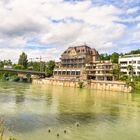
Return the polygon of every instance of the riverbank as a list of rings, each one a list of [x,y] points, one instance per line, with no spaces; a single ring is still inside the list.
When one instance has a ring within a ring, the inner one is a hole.
[[[117,81],[100,81],[90,80],[82,81],[61,79],[56,79],[50,78],[52,79],[33,79],[32,82],[34,84],[36,84],[48,85],[59,86],[69,87],[80,88],[85,88],[98,90],[109,91],[126,92],[131,92],[132,90],[131,86],[128,86],[125,82]]]

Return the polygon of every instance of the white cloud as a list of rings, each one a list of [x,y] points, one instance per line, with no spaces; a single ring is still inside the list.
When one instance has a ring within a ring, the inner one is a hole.
[[[1,0],[0,3],[0,50],[6,53],[0,54],[0,58],[12,58],[12,54],[7,56],[6,51],[15,53],[16,58],[21,51],[29,51],[28,53],[30,57],[33,56],[33,57],[41,55],[44,56],[52,54],[53,58],[56,58],[68,45],[76,43],[86,43],[98,49],[103,47],[103,49],[117,47],[117,45],[113,43],[121,38],[122,38],[126,31],[127,26],[117,23],[122,20],[120,17],[121,14],[124,14],[124,10],[112,5],[93,5],[90,1],[72,2],[74,3],[68,2],[64,2],[61,0],[21,0],[23,1],[15,0]],[[29,40],[33,40],[34,37],[37,37],[38,43],[46,45],[51,44],[58,46],[50,49],[34,50],[25,48],[28,44]],[[126,11],[128,14],[131,13],[137,12],[138,7],[136,7],[131,9],[131,8]],[[139,21],[139,16],[137,16],[136,21]],[[127,19],[132,21],[133,19]],[[7,49],[4,51],[4,47]]]
[[[133,7],[135,8],[131,8],[126,11],[128,13],[126,14],[131,14],[136,13],[139,9],[140,11],[140,8],[138,7]]]

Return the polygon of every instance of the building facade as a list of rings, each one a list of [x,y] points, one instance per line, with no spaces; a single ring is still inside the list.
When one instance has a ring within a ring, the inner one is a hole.
[[[112,72],[114,67],[114,64],[109,61],[104,62],[100,62],[100,58],[99,54],[96,50],[89,47],[85,45],[81,45],[83,46],[69,47],[66,51],[65,50],[61,56],[60,60],[61,60],[59,67],[54,70],[54,78],[57,79],[81,79],[85,80],[89,79],[96,80],[113,81],[114,79]]]
[[[86,45],[81,45],[83,46],[70,47],[62,54],[60,60],[61,58],[61,66],[64,68],[81,68],[85,67],[85,64],[94,63],[94,62],[99,60],[100,58],[100,57],[97,51],[96,50],[91,48]]]
[[[119,63],[121,68],[121,72],[124,74],[130,75],[128,68],[128,67],[130,64],[133,68],[134,73],[132,74],[137,75],[139,75],[140,73],[140,54],[136,54],[138,55],[126,55],[119,58]]]
[[[54,77],[57,78],[66,78],[64,79],[69,78],[67,79],[71,78],[75,79],[77,78],[81,78],[82,75],[83,77],[83,69],[85,68],[86,64],[91,64],[100,59],[99,53],[94,49],[89,47],[86,45],[80,45],[82,46],[69,47],[66,51],[65,50],[62,54],[60,59],[61,61],[60,67],[54,70]]]
[[[93,64],[87,64],[86,67],[86,72],[88,77],[87,78],[89,79],[96,80],[113,81],[114,79],[113,72],[113,68],[114,68],[116,64],[113,64],[113,63],[109,61],[104,61],[106,62],[97,62]]]

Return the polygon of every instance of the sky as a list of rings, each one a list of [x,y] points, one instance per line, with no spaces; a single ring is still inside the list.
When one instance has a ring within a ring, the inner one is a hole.
[[[86,44],[93,48],[97,49],[101,53],[111,53],[115,51],[121,53],[121,52],[125,53],[135,49],[140,49],[140,0],[0,0],[0,60],[9,59],[16,62],[20,54],[24,51],[28,56],[28,58],[34,58],[34,61],[36,61],[38,57],[42,56],[42,60],[45,61],[52,59],[58,61],[62,52],[70,46]]]

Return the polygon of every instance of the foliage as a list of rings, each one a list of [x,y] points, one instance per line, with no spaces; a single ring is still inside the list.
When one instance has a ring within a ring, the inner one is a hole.
[[[100,54],[100,59],[104,61],[106,60],[110,60],[111,57],[112,56],[106,53],[104,54]]]
[[[130,52],[125,54],[128,54],[126,55],[136,54],[140,54],[140,49],[136,49],[138,50],[133,50]]]
[[[120,78],[121,81],[127,81],[128,79],[128,75],[124,74],[125,75],[121,75]]]
[[[3,140],[4,133],[5,129],[4,125],[5,123],[3,119],[0,119],[0,140]]]
[[[24,68],[23,65],[18,64],[14,64],[13,67],[15,69],[23,69]]]
[[[55,67],[55,61],[51,60],[48,62],[47,61],[46,70],[46,75],[49,77],[53,75],[53,71]]]
[[[16,140],[16,138],[10,137],[9,140]]]
[[[4,137],[6,128],[5,125],[5,120],[1,118],[0,119],[0,140],[5,140]],[[9,137],[9,140],[17,140],[13,137]]]
[[[113,54],[112,52],[111,59],[112,63],[118,63],[119,55],[118,53],[114,52]]]
[[[79,88],[83,88],[84,84],[84,82],[82,81],[80,81],[78,82]]]
[[[140,90],[140,75],[129,77],[131,76],[126,75],[122,75],[120,78],[121,81],[125,81],[127,84],[127,85],[132,87],[133,89]]]
[[[29,62],[28,64],[28,68],[29,70],[40,71],[45,72],[46,63],[44,62]]]
[[[115,52],[111,54],[104,53],[106,54],[102,54],[101,53],[100,58],[102,61],[109,60],[110,60],[114,63],[118,63],[119,55],[119,53]]]
[[[116,78],[116,80],[120,79],[121,74],[121,70],[120,65],[115,65],[115,67],[114,67],[112,72],[114,77]]]
[[[15,81],[13,82],[19,81],[19,77],[16,75],[11,75],[9,78],[10,81]]]
[[[134,70],[134,69],[132,65],[128,65],[128,67],[127,68],[130,75],[133,76]]]
[[[5,61],[0,61],[0,68],[4,68],[5,65],[9,66],[10,65],[11,66],[12,65],[12,61],[10,60],[3,60]]]
[[[26,69],[28,65],[28,61],[27,56],[23,51],[19,58],[18,63],[18,64],[23,66],[24,69]]]

